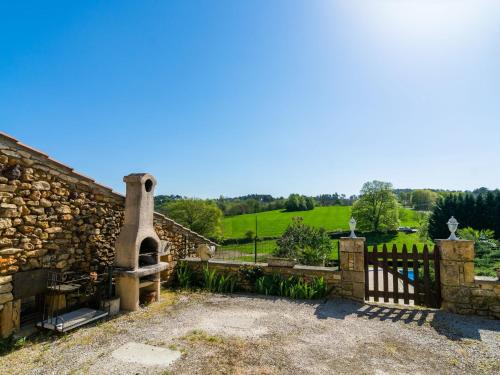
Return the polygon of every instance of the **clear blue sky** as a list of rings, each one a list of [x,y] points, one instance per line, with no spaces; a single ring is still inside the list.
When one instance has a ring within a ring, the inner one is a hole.
[[[296,1],[292,0],[212,1],[3,1],[0,6],[0,129],[107,185],[123,192],[122,175],[145,170],[156,175],[159,181],[157,192],[203,197],[231,196],[250,193],[285,195],[292,192],[310,194],[334,192],[357,193],[364,181],[375,179],[390,181],[397,187],[425,187],[455,189],[500,186],[500,2],[492,0],[392,0]]]

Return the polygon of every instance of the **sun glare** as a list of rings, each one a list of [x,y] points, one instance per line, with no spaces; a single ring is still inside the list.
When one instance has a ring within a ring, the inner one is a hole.
[[[478,37],[487,36],[492,26],[497,25],[493,22],[500,9],[500,2],[487,0],[376,0],[372,1],[354,0],[340,2],[345,15],[355,22],[357,29],[367,35],[378,44],[411,44],[412,48],[422,48],[426,49],[441,48],[459,48]]]

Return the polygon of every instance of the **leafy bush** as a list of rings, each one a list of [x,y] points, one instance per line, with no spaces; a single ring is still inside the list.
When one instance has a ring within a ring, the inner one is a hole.
[[[491,230],[478,230],[469,227],[458,230],[458,235],[463,239],[474,241],[475,253],[475,257],[474,261],[475,265],[475,273],[482,276],[496,276],[495,268],[500,268],[500,242],[494,239],[494,232]]]
[[[15,336],[9,336],[8,338],[0,339],[0,356],[21,348],[26,344],[26,337],[16,338],[13,337]]]
[[[301,264],[310,265],[323,265],[326,259],[332,250],[332,243],[325,229],[312,227],[304,224],[302,217],[295,217],[292,221],[281,237],[276,241],[277,247],[273,255],[286,258],[297,259]]]
[[[268,295],[275,295],[283,297],[288,297],[294,299],[307,299],[322,298],[326,296],[327,292],[327,286],[323,277],[315,278],[310,282],[307,282],[302,279],[293,276],[286,278],[276,274],[270,276],[262,276],[257,279],[255,284],[255,288],[258,293]]]
[[[247,280],[252,284],[255,284],[256,280],[262,276],[263,275],[263,271],[261,267],[255,266],[241,266],[239,269],[239,273]]]
[[[236,285],[236,280],[233,276],[229,275],[219,275],[215,269],[211,270],[206,266],[203,270],[203,288],[211,292],[226,293],[233,293]]]
[[[184,288],[190,288],[192,283],[192,272],[188,266],[189,265],[185,262],[181,262],[178,268],[176,273],[177,275],[177,279],[179,287]]]

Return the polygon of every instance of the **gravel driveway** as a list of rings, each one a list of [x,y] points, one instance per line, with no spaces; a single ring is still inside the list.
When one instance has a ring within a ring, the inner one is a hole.
[[[362,304],[340,299],[323,302],[296,301],[251,295],[223,295],[163,292],[163,302],[133,313],[59,337],[41,337],[20,349],[0,358],[0,374],[266,374],[500,374],[500,322],[481,318],[465,317],[433,310]],[[131,341],[169,348],[182,352],[182,357],[168,368],[148,367],[122,362],[110,356],[112,351]]]

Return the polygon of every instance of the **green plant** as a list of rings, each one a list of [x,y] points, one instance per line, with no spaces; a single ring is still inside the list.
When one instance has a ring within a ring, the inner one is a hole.
[[[8,336],[10,337],[4,339],[0,339],[0,356],[21,348],[26,344],[26,337],[17,338],[17,339],[12,336]]]
[[[248,281],[253,284],[255,283],[257,279],[263,275],[263,271],[261,267],[255,266],[241,266],[239,269],[239,273]]]
[[[192,272],[186,262],[181,262],[178,268],[177,269],[177,280],[180,287],[185,289],[190,287],[192,282]]]
[[[309,282],[304,281],[304,279],[293,276],[286,278],[276,274],[271,276],[262,276],[257,279],[255,284],[255,288],[258,293],[268,295],[275,295],[283,297],[288,297],[294,299],[306,299],[323,298],[327,293],[327,286],[323,277],[313,279]]]
[[[332,243],[326,231],[322,228],[317,228],[304,224],[302,217],[296,217],[288,227],[283,235],[276,241],[277,247],[273,254],[274,256],[298,259],[300,263],[308,265],[323,265],[325,260],[332,250]]]
[[[212,292],[216,292],[217,290],[216,285],[217,287],[217,282],[218,276],[216,270],[210,270],[207,265],[203,270],[203,283],[204,281],[203,287],[209,291]]]
[[[207,265],[203,270],[203,288],[211,292],[226,293],[233,293],[236,286],[237,282],[236,278],[231,275],[219,275],[215,269],[210,270]]]
[[[324,265],[327,257],[331,252],[331,245],[326,247],[314,248],[310,246],[306,246],[298,252],[298,260],[300,264],[309,265]]]
[[[317,293],[319,299],[326,296],[328,291],[327,284],[323,277],[321,276],[322,277],[315,278],[311,281],[311,285]]]

